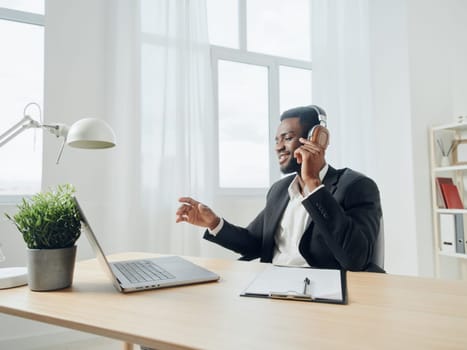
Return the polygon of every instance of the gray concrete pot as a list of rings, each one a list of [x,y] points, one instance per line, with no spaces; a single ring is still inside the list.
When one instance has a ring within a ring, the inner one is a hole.
[[[69,287],[72,283],[76,256],[77,247],[76,245],[72,247],[57,249],[28,249],[28,284],[31,290],[36,291],[48,291],[61,289]]]

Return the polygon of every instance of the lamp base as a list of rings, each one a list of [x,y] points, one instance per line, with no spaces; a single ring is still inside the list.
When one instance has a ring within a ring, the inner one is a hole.
[[[0,289],[12,288],[28,284],[27,283],[27,267],[8,267],[6,268],[0,268]]]

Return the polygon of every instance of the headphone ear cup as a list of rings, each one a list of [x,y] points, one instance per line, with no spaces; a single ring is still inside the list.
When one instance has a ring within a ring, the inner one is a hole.
[[[310,131],[308,135],[308,140],[317,143],[322,147],[326,149],[329,144],[329,132],[327,128],[321,125],[315,125]]]

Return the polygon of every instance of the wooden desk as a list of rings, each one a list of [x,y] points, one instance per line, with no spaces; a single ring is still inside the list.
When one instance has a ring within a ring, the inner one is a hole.
[[[449,281],[368,273],[348,273],[349,305],[337,305],[239,297],[240,292],[265,266],[259,263],[197,258],[189,259],[223,276],[219,282],[128,294],[120,294],[114,289],[94,259],[78,263],[72,288],[53,292],[31,292],[27,286],[0,291],[0,312],[121,340],[128,343],[141,344],[159,349],[269,349],[467,349],[467,281]],[[123,259],[153,255],[147,254],[125,253],[113,257]]]

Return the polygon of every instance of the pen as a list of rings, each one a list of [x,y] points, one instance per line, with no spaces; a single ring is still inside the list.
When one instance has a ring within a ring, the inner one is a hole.
[[[303,280],[304,286],[302,294],[297,291],[275,292],[269,292],[269,296],[270,298],[279,299],[288,299],[297,300],[310,301],[314,300],[314,299],[309,291],[310,283],[311,285],[311,280],[307,277]]]
[[[308,290],[307,292],[308,287],[310,284],[310,280],[307,276],[304,280],[304,286],[303,293],[304,295],[308,295]]]

